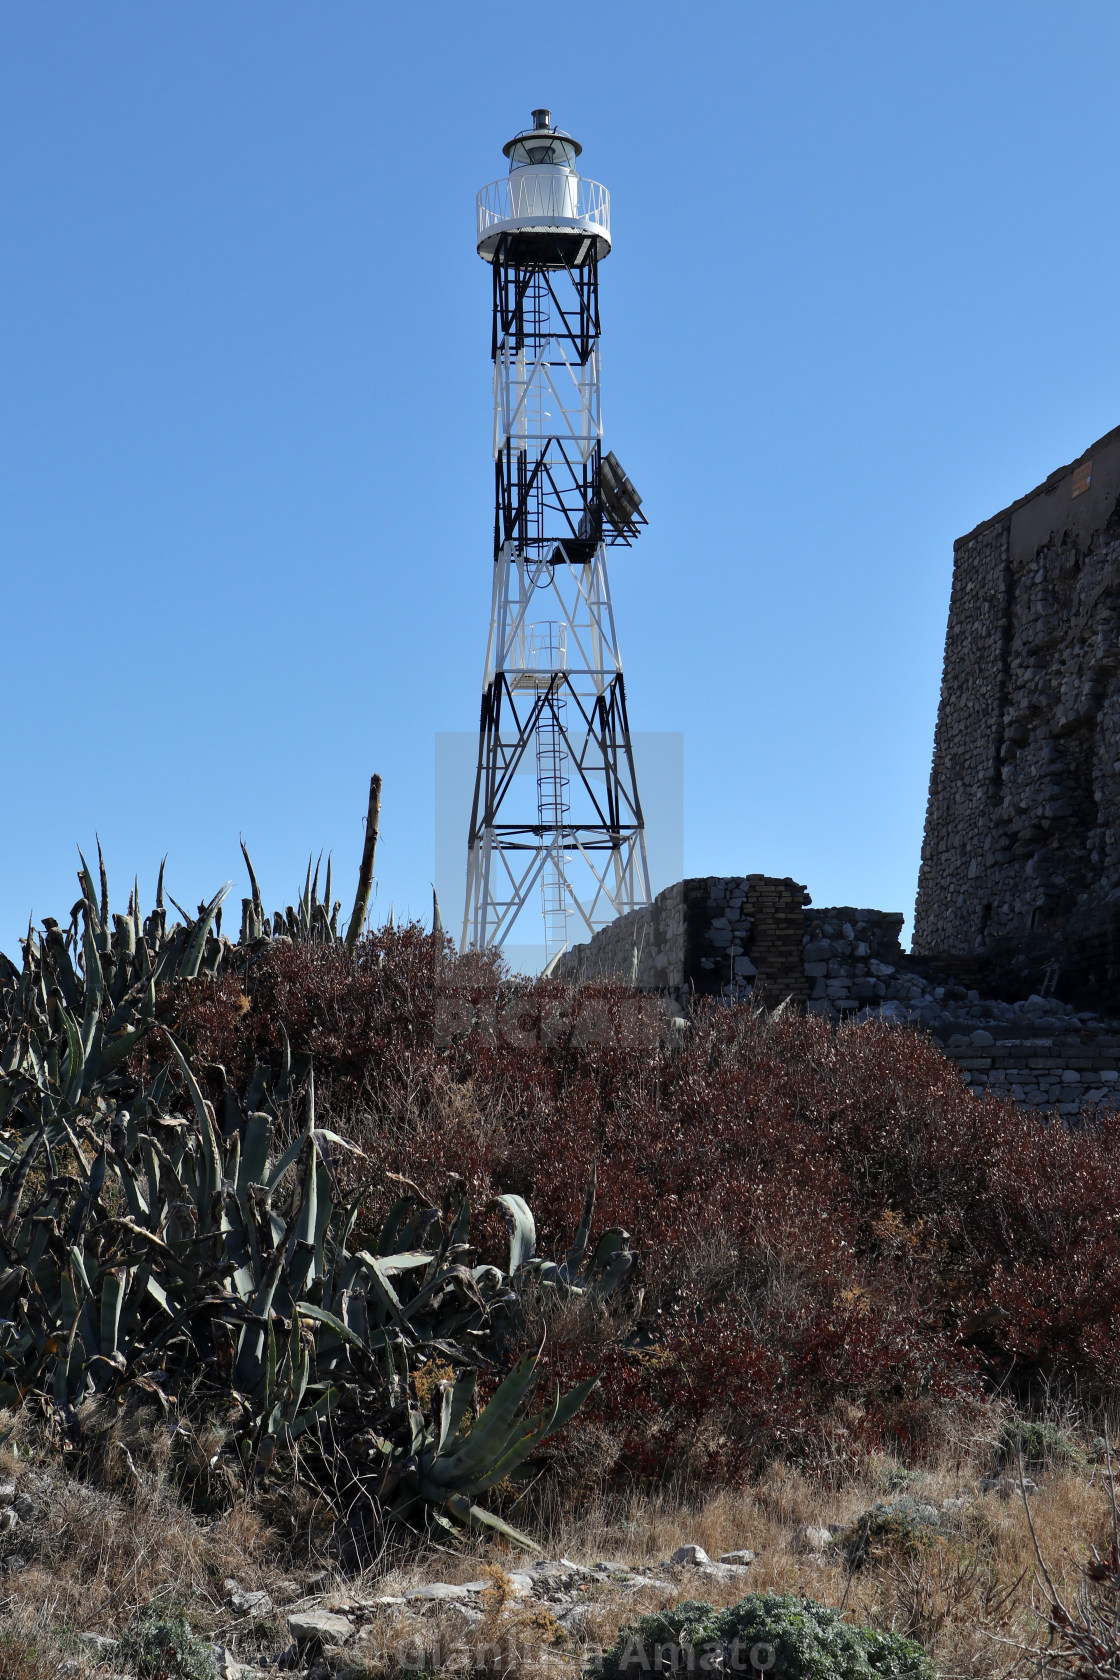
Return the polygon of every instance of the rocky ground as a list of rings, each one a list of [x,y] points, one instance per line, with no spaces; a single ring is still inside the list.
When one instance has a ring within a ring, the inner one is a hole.
[[[173,1502],[168,1487],[142,1473],[130,1495],[113,1495],[75,1483],[50,1464],[20,1461],[0,1488],[0,1671],[7,1680],[97,1680],[154,1672],[136,1663],[136,1628],[178,1616],[192,1643],[179,1673],[192,1679],[257,1680],[281,1672],[293,1680],[366,1679],[429,1670],[575,1675],[594,1670],[597,1656],[634,1616],[687,1599],[728,1605],[755,1591],[798,1592],[844,1610],[852,1618],[925,1640],[943,1673],[997,1676],[1014,1672],[1004,1640],[1029,1642],[1037,1633],[1030,1606],[1035,1563],[1018,1477],[1006,1469],[986,1474],[957,1462],[915,1473],[883,1459],[833,1488],[778,1468],[750,1488],[721,1490],[698,1502],[643,1497],[556,1517],[551,1528],[568,1546],[545,1559],[526,1560],[491,1542],[400,1554],[351,1579],[294,1554],[247,1504],[212,1521],[198,1521]],[[1107,1508],[1098,1453],[1034,1471],[1025,1481],[1037,1530],[1059,1582],[1074,1583],[1093,1543],[1107,1544]]]

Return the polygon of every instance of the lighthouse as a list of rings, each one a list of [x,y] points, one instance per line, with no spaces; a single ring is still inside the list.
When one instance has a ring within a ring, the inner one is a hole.
[[[546,966],[569,946],[651,899],[645,839],[607,568],[608,550],[632,545],[645,523],[640,497],[612,451],[604,452],[600,394],[599,264],[611,253],[609,192],[577,170],[582,146],[539,108],[531,124],[503,146],[509,172],[477,195],[477,249],[492,273],[493,445],[495,505],[491,613],[484,674],[461,949],[500,949],[521,917],[519,934],[543,923]]]

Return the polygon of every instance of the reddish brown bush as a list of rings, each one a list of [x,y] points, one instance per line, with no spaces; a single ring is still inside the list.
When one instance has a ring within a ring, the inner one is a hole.
[[[437,1198],[449,1173],[463,1174],[480,1209],[495,1189],[519,1191],[534,1207],[543,1251],[561,1252],[575,1226],[593,1161],[598,1169],[597,1226],[624,1225],[639,1256],[623,1317],[567,1337],[563,1315],[553,1327],[549,1357],[567,1381],[598,1368],[604,1381],[581,1417],[577,1445],[620,1473],[734,1472],[765,1454],[855,1456],[879,1441],[919,1450],[940,1427],[947,1407],[978,1399],[986,1382],[1076,1381],[1104,1395],[1116,1389],[1120,1295],[1120,1181],[1113,1169],[1120,1119],[1067,1130],[995,1099],[977,1103],[933,1044],[916,1033],[867,1023],[833,1030],[796,1014],[699,1007],[686,1033],[673,1032],[661,1003],[618,987],[503,982],[491,962],[452,957],[442,941],[411,927],[378,933],[355,954],[280,945],[252,963],[240,982],[191,982],[164,1003],[200,1061],[223,1066],[232,1086],[243,1086],[260,1058],[278,1064],[284,1024],[295,1057],[311,1057],[334,1113],[366,1151],[360,1182],[371,1224],[393,1191],[384,1174],[403,1173]]]

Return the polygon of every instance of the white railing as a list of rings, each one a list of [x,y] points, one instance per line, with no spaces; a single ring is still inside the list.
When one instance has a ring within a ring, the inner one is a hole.
[[[603,185],[562,170],[524,168],[485,186],[477,195],[477,227],[479,240],[500,224],[511,222],[549,226],[581,224],[589,230],[601,230],[609,239],[610,216],[610,194]]]

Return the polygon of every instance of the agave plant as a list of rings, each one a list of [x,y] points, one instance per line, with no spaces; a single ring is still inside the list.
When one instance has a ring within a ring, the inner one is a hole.
[[[343,944],[338,928],[339,900],[332,901],[331,859],[327,857],[324,898],[319,897],[321,858],[312,871],[311,860],[297,905],[267,916],[249,852],[241,842],[252,894],[242,901],[242,927],[236,944],[221,935],[222,907],[230,887],[226,885],[192,917],[175,904],[184,921],[169,925],[164,896],[164,861],[159,870],[154,911],[141,920],[138,884],[133,887],[126,913],[111,913],[106,866],[98,843],[99,885],[80,851],[80,897],[72,910],[67,931],[49,917],[39,935],[31,925],[24,941],[22,970],[0,952],[0,1072],[6,1077],[0,1095],[0,1125],[9,1117],[35,1120],[43,1068],[71,1099],[112,1093],[119,1082],[111,1076],[154,1023],[158,988],[203,973],[215,974],[276,938],[311,944]]]
[[[5,1040],[0,1051],[0,1125],[49,1124],[60,1104],[73,1109],[111,1093],[118,1083],[121,1064],[154,1023],[157,989],[164,983],[197,976],[214,942],[209,930],[219,915],[226,888],[201,908],[197,918],[167,929],[161,866],[155,911],[141,924],[136,891],[130,898],[127,914],[111,916],[103,860],[99,897],[88,866],[82,857],[82,897],[72,912],[69,936],[49,917],[41,937],[29,926],[21,971],[0,954],[0,1026]],[[83,924],[80,940],[77,929],[79,915]]]
[[[343,944],[338,925],[339,902],[331,900],[331,859],[327,859],[324,900],[318,897],[320,864],[310,865],[297,905],[267,917],[250,855],[242,842],[252,895],[242,901],[242,931],[236,944],[221,935],[222,908],[229,884],[200,906],[195,918],[171,901],[185,920],[168,925],[161,863],[153,912],[141,919],[138,885],[133,887],[126,913],[111,913],[105,861],[98,843],[99,885],[80,851],[80,895],[65,931],[54,918],[45,918],[42,934],[29,925],[20,969],[0,952],[0,1126],[18,1128],[51,1122],[60,1105],[93,1111],[129,1088],[122,1064],[156,1024],[156,1001],[161,987],[205,973],[218,974],[233,963],[242,968],[269,941]]]
[[[465,1524],[490,1527],[530,1548],[533,1541],[475,1502],[480,1495],[510,1477],[546,1438],[573,1417],[599,1379],[591,1378],[561,1396],[558,1389],[548,1405],[532,1416],[524,1416],[525,1404],[536,1380],[536,1359],[524,1356],[498,1387],[474,1423],[468,1422],[475,1395],[476,1371],[468,1370],[443,1391],[438,1427],[425,1427],[421,1414],[414,1414],[412,1450],[394,1478],[397,1493],[389,1515],[406,1518],[420,1503],[433,1508],[437,1520],[450,1527],[443,1510]]]
[[[569,1296],[609,1294],[623,1282],[633,1262],[628,1233],[618,1226],[605,1231],[589,1255],[588,1251],[596,1198],[597,1174],[593,1164],[580,1223],[563,1262],[557,1263],[536,1255],[536,1229],[531,1209],[521,1197],[510,1194],[499,1195],[495,1200],[505,1219],[510,1238],[509,1273],[521,1283],[533,1276],[544,1288]]]
[[[529,1289],[594,1296],[619,1286],[631,1263],[625,1231],[609,1230],[589,1253],[595,1191],[593,1178],[574,1243],[559,1265],[537,1255],[533,1214],[517,1195],[496,1199],[511,1233],[508,1268],[475,1263],[466,1188],[454,1180],[440,1210],[408,1185],[368,1248],[355,1239],[359,1208],[338,1202],[334,1166],[351,1144],[317,1119],[313,1070],[305,1069],[302,1120],[292,1125],[293,1063],[285,1041],[278,1079],[260,1066],[243,1100],[228,1091],[221,1125],[185,1054],[156,1016],[159,987],[246,959],[265,939],[339,940],[328,859],[325,902],[310,864],[298,908],[268,920],[247,850],[250,885],[237,946],[220,936],[224,891],[168,928],[161,869],[154,911],[141,921],[137,890],[123,915],[112,915],[101,847],[98,884],[83,859],[68,933],[52,920],[24,940],[22,970],[0,959],[0,1407],[37,1399],[76,1432],[97,1402],[139,1392],[235,1408],[231,1447],[245,1479],[266,1477],[280,1452],[355,1494],[370,1520],[486,1523],[531,1546],[477,1502],[574,1413],[592,1385],[585,1383],[527,1416],[538,1362],[527,1356],[508,1369],[521,1334],[522,1303]],[[168,1061],[150,1084],[138,1089],[126,1059],[147,1034],[166,1043]],[[428,1365],[447,1374],[438,1419],[429,1421],[417,1401],[416,1373]],[[476,1417],[475,1394],[480,1372],[496,1387]]]
[[[351,1144],[316,1122],[313,1078],[308,1082],[304,1129],[284,1150],[275,1150],[275,1117],[257,1110],[229,1140],[219,1137],[213,1112],[178,1045],[168,1041],[195,1110],[190,1118],[158,1113],[164,1074],[132,1111],[114,1113],[98,1143],[96,1126],[61,1109],[10,1149],[0,1178],[0,1405],[43,1394],[73,1424],[80,1404],[99,1394],[119,1397],[130,1387],[233,1400],[241,1412],[234,1443],[247,1477],[266,1473],[278,1452],[330,1418],[332,1451],[345,1457],[354,1432],[377,1440],[375,1463],[353,1479],[379,1513],[408,1518],[422,1504],[461,1520],[505,1527],[475,1499],[511,1471],[582,1404],[588,1383],[524,1419],[537,1361],[522,1358],[472,1424],[469,1415],[479,1368],[495,1369],[515,1327],[523,1285],[541,1272],[524,1253],[513,1274],[469,1262],[470,1203],[461,1186],[452,1186],[444,1214],[402,1196],[384,1223],[375,1252],[350,1245],[358,1210],[336,1204],[330,1154]],[[424,1422],[409,1375],[433,1358],[457,1373],[434,1433]],[[523,1245],[526,1204],[506,1196],[518,1211],[517,1245]],[[71,1154],[78,1172],[58,1172],[58,1153]]]

